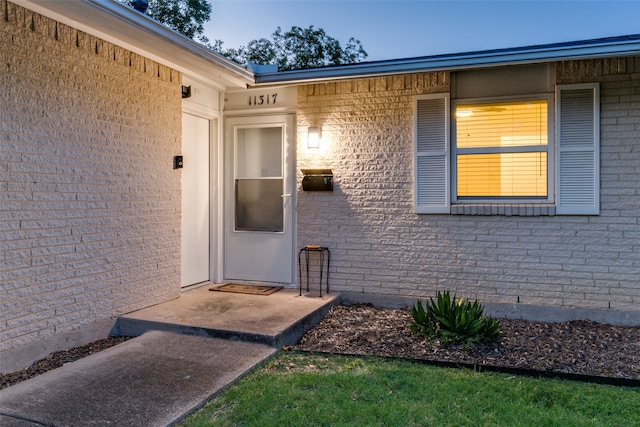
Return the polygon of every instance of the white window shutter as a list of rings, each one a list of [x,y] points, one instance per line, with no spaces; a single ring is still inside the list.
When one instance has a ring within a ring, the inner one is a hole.
[[[450,213],[450,193],[449,189],[450,175],[449,119],[449,93],[426,95],[416,97],[414,107],[414,151],[414,209],[416,213]]]
[[[559,85],[556,89],[556,134],[557,154],[556,163],[557,167],[556,180],[556,213],[568,215],[599,215],[599,133],[599,87],[597,83],[589,84]]]

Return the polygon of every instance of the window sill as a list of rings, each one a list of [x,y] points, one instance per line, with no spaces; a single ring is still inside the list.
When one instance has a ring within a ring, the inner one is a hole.
[[[453,215],[485,215],[508,216],[554,216],[556,213],[556,208],[554,204],[515,203],[505,204],[494,203],[486,204],[465,204],[452,204],[449,212]]]

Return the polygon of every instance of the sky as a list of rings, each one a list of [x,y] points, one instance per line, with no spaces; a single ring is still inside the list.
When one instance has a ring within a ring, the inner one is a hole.
[[[260,0],[209,0],[212,4],[211,20],[205,26],[205,35],[212,41],[220,38],[224,43],[223,48],[236,48],[246,44],[251,40],[270,36],[277,27],[287,30],[294,26],[323,28],[328,35],[338,39],[344,46],[351,36],[360,41],[369,55],[366,61],[373,61],[524,46],[591,39],[640,33],[640,0],[611,1],[514,1],[436,1],[422,0],[400,1],[376,0],[290,0],[282,1]]]

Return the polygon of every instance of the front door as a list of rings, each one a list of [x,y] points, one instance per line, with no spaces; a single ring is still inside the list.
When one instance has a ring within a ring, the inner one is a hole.
[[[283,115],[229,118],[227,122],[226,135],[225,232],[224,276],[226,281],[251,281],[293,284],[293,193],[294,185],[293,162],[293,115]]]
[[[183,112],[182,131],[182,141],[183,169],[181,169],[182,187],[182,211],[181,260],[181,283],[183,287],[210,280],[210,132],[211,123],[208,119],[189,114]]]

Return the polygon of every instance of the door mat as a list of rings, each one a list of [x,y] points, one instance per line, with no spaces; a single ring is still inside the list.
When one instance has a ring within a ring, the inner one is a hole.
[[[253,285],[231,284],[225,284],[225,285],[209,288],[210,291],[226,292],[235,293],[258,295],[269,295],[278,291],[284,287],[282,286],[259,286]]]

